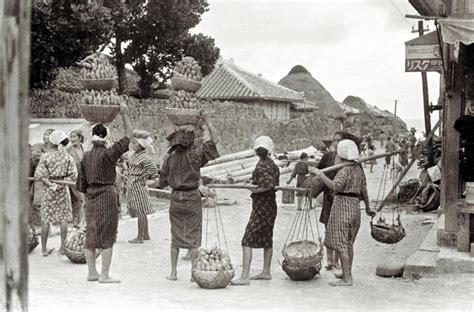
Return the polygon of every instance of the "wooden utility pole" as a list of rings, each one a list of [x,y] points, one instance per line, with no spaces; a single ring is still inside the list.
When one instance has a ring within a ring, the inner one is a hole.
[[[0,220],[3,224],[4,229],[3,244],[3,256],[5,268],[5,279],[1,281],[5,286],[5,303],[0,303],[8,311],[28,311],[28,265],[27,232],[29,204],[28,187],[28,168],[29,164],[28,137],[28,126],[29,122],[28,107],[30,48],[30,27],[31,5],[30,0],[4,0],[0,6],[0,22],[3,26],[0,33],[0,63],[1,61],[0,72],[3,82],[1,86],[0,116],[1,126],[0,134],[2,138],[0,145],[0,210],[3,214]]]
[[[423,102],[424,110],[425,132],[427,139],[431,130],[430,109],[428,89],[427,75],[426,71],[421,71],[422,82]],[[434,163],[432,147],[432,139],[429,139],[426,145],[427,149],[428,159],[428,168],[435,164]],[[430,29],[424,29],[423,20],[418,21],[418,30],[412,30],[412,32],[418,32],[419,36],[423,36],[424,32]]]
[[[396,118],[397,114],[397,106],[398,100],[395,100],[394,109],[394,115]]]

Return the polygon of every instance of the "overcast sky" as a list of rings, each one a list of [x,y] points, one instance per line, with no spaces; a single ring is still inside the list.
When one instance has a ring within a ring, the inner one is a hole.
[[[311,73],[332,95],[335,99],[342,102],[347,95],[361,96],[368,103],[393,112],[395,98],[399,101],[397,115],[404,119],[423,118],[421,73],[404,73],[404,42],[418,36],[410,32],[413,26],[417,27],[417,20],[405,19],[404,14],[417,14],[407,0],[324,0],[303,1],[289,0],[283,1],[245,0],[235,1],[209,0],[210,10],[202,16],[202,21],[194,31],[212,36],[221,50],[221,56],[227,59],[232,57],[236,64],[254,73],[260,73],[269,80],[277,82],[288,73],[293,66],[300,64],[307,68]],[[439,73],[428,73],[430,100],[436,105],[439,93]],[[434,30],[433,24],[429,30]]]

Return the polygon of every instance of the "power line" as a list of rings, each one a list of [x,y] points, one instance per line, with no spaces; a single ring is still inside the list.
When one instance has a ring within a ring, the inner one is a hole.
[[[403,7],[407,14],[409,13],[409,10],[406,6],[404,1],[402,0],[401,2]]]
[[[394,0],[390,0],[390,1],[393,6],[404,20],[408,25],[412,26],[412,24],[410,24],[403,13],[401,11],[395,4],[393,1]]]

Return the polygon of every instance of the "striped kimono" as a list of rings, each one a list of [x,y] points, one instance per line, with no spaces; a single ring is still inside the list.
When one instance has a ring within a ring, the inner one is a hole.
[[[153,207],[149,196],[146,184],[146,180],[158,177],[158,167],[152,162],[152,158],[145,150],[138,153],[134,153],[130,159],[127,196],[127,207],[131,218],[142,217],[156,212],[156,208]]]
[[[338,172],[333,180],[335,184],[334,197],[328,222],[326,226],[325,240],[324,243],[326,246],[339,252],[347,252],[353,246],[359,229],[361,220],[360,203],[361,200],[368,200],[366,180],[364,172],[360,165],[342,167]]]
[[[115,184],[116,180],[116,165],[120,156],[126,152],[130,143],[130,138],[124,137],[107,149],[103,143],[94,143],[93,148],[89,151],[85,152],[82,160],[76,185],[79,191],[86,194],[86,240],[85,244],[86,248],[91,249],[97,248],[106,249],[113,247],[116,240],[118,223],[119,205]]]

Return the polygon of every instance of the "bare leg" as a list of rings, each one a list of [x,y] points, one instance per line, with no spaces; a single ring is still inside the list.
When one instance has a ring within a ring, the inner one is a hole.
[[[242,273],[239,279],[238,279],[231,281],[232,286],[233,285],[249,285],[250,283],[249,275],[250,271],[250,267],[252,259],[252,248],[243,246],[243,266]]]
[[[179,250],[180,249],[171,247],[170,251],[171,261],[171,271],[170,275],[166,277],[169,280],[176,281],[177,279],[177,265],[179,253]]]
[[[60,224],[60,231],[61,243],[59,251],[59,253],[64,255],[65,253],[65,248],[66,240],[68,232],[68,226],[66,222],[64,222]]]
[[[297,196],[297,210],[301,210],[302,209],[301,206],[302,200],[302,196]]]
[[[272,278],[270,270],[271,268],[271,263],[273,251],[273,248],[264,248],[264,264],[262,272],[259,274],[250,278],[252,280],[271,280]]]
[[[98,281],[100,276],[96,268],[96,256],[95,249],[91,250],[92,249],[84,249],[85,253],[86,261],[88,268],[88,274],[87,281]]]
[[[148,220],[146,215],[145,218],[145,222],[144,231],[143,240],[150,240],[149,230],[148,227]]]
[[[138,229],[137,237],[133,239],[129,240],[129,243],[137,243],[142,244],[143,242],[144,233],[145,227],[146,217],[138,217],[137,221]]]
[[[192,249],[188,249],[187,252],[181,259],[186,261],[190,261],[192,257],[191,258]]]
[[[338,252],[339,258],[341,259],[342,273],[342,278],[340,281],[334,282],[329,283],[330,286],[352,286],[352,282],[351,267],[351,263],[350,252],[348,251],[346,252]],[[341,276],[335,275],[338,279]]]
[[[113,279],[109,274],[112,258],[113,250],[113,246],[112,248],[104,249],[101,254],[102,260],[102,264],[101,273],[99,279],[99,283],[119,283],[122,281],[115,279]]]
[[[47,243],[50,229],[50,225],[48,224],[44,224],[41,229],[41,237],[42,253],[45,257],[52,253],[54,250],[54,248],[50,249],[47,249]]]

